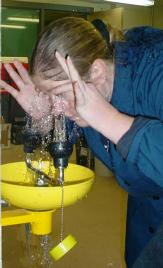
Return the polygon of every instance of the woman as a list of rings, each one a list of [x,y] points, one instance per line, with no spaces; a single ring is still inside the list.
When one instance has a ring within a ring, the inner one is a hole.
[[[1,80],[0,85],[13,95],[22,107],[38,122],[46,120],[49,114],[65,113],[67,117],[81,127],[89,146],[97,157],[109,168],[113,171],[120,185],[129,193],[126,242],[126,257],[127,267],[131,267],[138,256],[153,236],[163,218],[163,167],[162,163],[163,155],[163,78],[163,31],[145,27],[138,28],[128,31],[125,36],[126,40],[120,41],[109,40],[107,28],[103,22],[93,24],[83,19],[70,17],[60,19],[54,22],[47,27],[39,39],[35,48],[31,64],[31,79],[18,61],[14,63],[19,75],[15,72],[9,64],[4,65],[12,78],[18,85],[19,91],[15,90]],[[62,103],[59,102],[60,96],[62,96]]]

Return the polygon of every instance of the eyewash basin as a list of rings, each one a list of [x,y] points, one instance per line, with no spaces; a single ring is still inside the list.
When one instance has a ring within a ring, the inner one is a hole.
[[[1,188],[2,198],[6,200],[14,206],[30,210],[36,211],[53,210],[61,207],[62,193],[62,186],[52,186],[44,187],[32,186],[26,183],[27,177],[27,170],[25,162],[15,162],[13,163],[3,164],[1,169],[2,177]],[[69,164],[65,171],[65,184],[63,187],[64,198],[63,202],[64,206],[68,206],[83,198],[89,191],[91,187],[94,180],[94,173],[89,169],[85,167],[79,165],[73,164]],[[55,175],[55,168],[54,173]]]

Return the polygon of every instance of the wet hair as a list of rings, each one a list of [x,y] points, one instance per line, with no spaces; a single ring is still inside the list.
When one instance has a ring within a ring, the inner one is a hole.
[[[89,71],[91,64],[98,58],[106,60],[112,58],[112,52],[110,47],[105,40],[99,30],[96,29],[94,25],[90,22],[82,18],[70,17],[65,17],[54,21],[47,26],[43,32],[38,40],[33,53],[30,66],[31,75],[40,74],[46,79],[51,78],[55,80],[62,80],[67,78],[62,69],[59,65],[55,57],[55,50],[59,51],[63,56],[69,55],[71,58],[80,75],[83,77],[87,75]]]

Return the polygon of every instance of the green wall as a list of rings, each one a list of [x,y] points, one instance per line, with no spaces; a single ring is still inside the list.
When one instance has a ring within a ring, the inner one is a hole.
[[[29,18],[38,19],[39,17],[39,10],[24,9],[18,8],[19,9],[7,8],[2,8],[2,14],[1,12],[2,19],[1,24],[14,25],[21,25],[26,27],[26,29],[1,28],[1,38],[2,42],[1,51],[1,56],[12,57],[18,57],[18,56],[22,57],[26,57],[30,58],[32,53],[33,48],[38,36],[39,30],[39,23],[28,22],[10,21],[6,18],[10,17],[14,17]]]

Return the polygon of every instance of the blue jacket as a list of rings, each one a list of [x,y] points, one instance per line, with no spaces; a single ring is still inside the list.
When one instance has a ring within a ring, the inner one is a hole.
[[[113,93],[111,104],[123,113],[133,116],[136,118],[130,130],[122,138],[116,147],[111,141],[107,151],[105,148],[108,140],[92,128],[84,128],[83,130],[89,146],[97,157],[110,169],[113,171],[120,185],[129,193],[126,241],[126,257],[127,267],[130,268],[136,259],[152,237],[163,219],[163,31],[147,27],[140,27],[128,31],[126,35],[127,42],[115,42],[115,77]]]
[[[163,222],[158,229],[156,233],[153,237],[149,242],[137,259],[132,268],[162,268],[163,266],[163,262],[162,258],[163,254]]]

